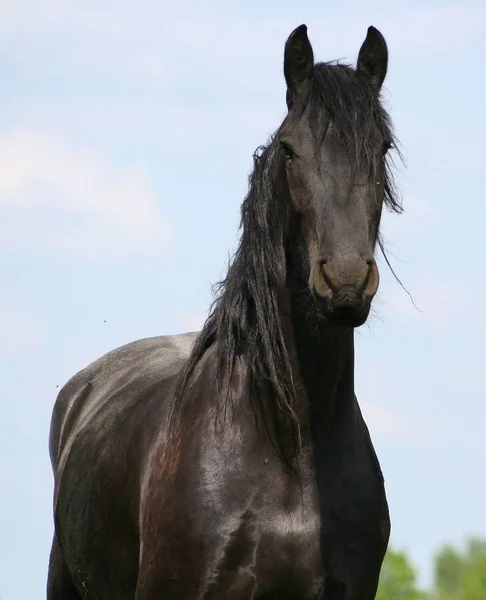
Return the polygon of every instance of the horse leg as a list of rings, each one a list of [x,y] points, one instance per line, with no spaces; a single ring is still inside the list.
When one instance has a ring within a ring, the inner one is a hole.
[[[47,585],[47,600],[82,600],[74,584],[64,559],[61,549],[57,540],[56,533],[54,535],[49,562]]]

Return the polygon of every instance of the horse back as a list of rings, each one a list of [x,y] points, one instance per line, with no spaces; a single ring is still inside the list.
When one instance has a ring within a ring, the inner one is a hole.
[[[74,441],[78,433],[85,428],[106,427],[122,419],[125,413],[133,411],[135,407],[153,386],[159,384],[165,387],[178,373],[189,353],[197,333],[188,333],[174,336],[160,336],[142,339],[122,346],[102,356],[72,377],[61,390],[58,396],[52,413],[49,446],[51,461],[55,474],[63,456]]]
[[[125,565],[126,586],[132,588],[134,575],[130,569],[135,557],[127,554],[135,552],[138,547],[138,511],[142,473],[154,442],[163,436],[168,423],[169,405],[175,381],[190,352],[196,333],[142,339],[119,348],[103,356],[72,377],[59,393],[52,414],[49,448],[55,479],[54,506],[56,534],[65,559],[79,587],[92,586],[93,578],[109,586],[110,572],[120,571],[120,565]],[[96,574],[96,564],[102,564],[103,573]],[[90,556],[89,564],[84,560]]]

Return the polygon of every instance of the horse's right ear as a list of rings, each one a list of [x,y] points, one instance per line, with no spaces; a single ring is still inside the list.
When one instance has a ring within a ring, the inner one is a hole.
[[[287,105],[289,109],[298,100],[310,78],[314,62],[313,50],[307,35],[307,26],[304,24],[296,28],[290,35],[285,45],[284,58],[284,73],[287,86]]]

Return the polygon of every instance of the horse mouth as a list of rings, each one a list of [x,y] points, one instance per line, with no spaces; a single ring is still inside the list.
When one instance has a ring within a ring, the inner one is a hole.
[[[369,300],[356,297],[343,300],[331,299],[324,298],[314,293],[314,302],[318,318],[333,326],[348,328],[356,328],[361,326],[366,322],[369,315],[371,304]]]

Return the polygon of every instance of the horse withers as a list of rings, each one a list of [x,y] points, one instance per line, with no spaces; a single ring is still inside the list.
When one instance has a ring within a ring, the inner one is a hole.
[[[228,600],[273,599],[374,600],[380,569],[388,543],[390,523],[382,473],[354,392],[354,329],[366,322],[380,280],[374,254],[381,241],[379,229],[383,205],[398,213],[401,209],[393,188],[388,156],[395,143],[390,122],[379,97],[389,61],[386,43],[379,31],[370,26],[354,68],[337,62],[316,63],[304,24],[292,32],[285,45],[284,61],[288,114],[267,145],[256,151],[249,189],[242,207],[242,231],[239,246],[201,332],[143,339],[110,352],[73,377],[60,392],[52,416],[50,453],[55,476],[55,532],[50,560],[47,590],[48,600]]]

